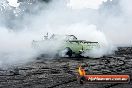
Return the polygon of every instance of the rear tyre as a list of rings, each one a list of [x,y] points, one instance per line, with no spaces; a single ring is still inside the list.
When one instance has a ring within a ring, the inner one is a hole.
[[[72,57],[72,50],[68,47],[65,49],[67,50],[66,55],[69,55],[67,56]]]

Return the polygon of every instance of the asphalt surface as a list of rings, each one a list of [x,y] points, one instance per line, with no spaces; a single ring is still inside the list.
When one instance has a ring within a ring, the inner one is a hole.
[[[99,84],[92,83],[94,84],[89,83],[83,84],[84,85],[78,83],[77,80],[76,76],[77,72],[77,66],[80,64],[88,67],[88,74],[129,74],[132,79],[132,48],[130,47],[122,47],[124,48],[119,48],[118,51],[116,51],[114,55],[110,55],[99,58],[51,58],[42,58],[38,60],[28,63],[22,66],[15,67],[11,69],[6,70],[0,69],[0,88],[132,88],[132,81],[131,81],[128,83],[115,83],[111,84],[105,83],[102,84],[98,83]]]

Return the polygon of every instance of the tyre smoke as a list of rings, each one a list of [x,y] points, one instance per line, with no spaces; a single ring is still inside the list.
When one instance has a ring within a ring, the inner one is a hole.
[[[100,43],[101,47],[101,50],[95,51],[89,54],[87,51],[84,55],[84,56],[88,56],[89,55],[92,57],[96,56],[100,57],[108,54],[114,50],[116,49],[112,47],[131,45],[131,40],[132,34],[131,36],[132,31],[131,30],[132,26],[131,24],[132,18],[131,1],[129,0],[52,0],[49,2],[42,2],[41,0],[36,1],[32,0],[27,2],[17,2],[14,0],[15,2],[11,2],[11,0],[5,1],[7,0],[1,0],[0,3],[0,58],[0,64],[1,66],[6,65],[18,64],[22,62],[25,63],[34,59],[31,58],[35,58],[38,53],[33,49],[32,48],[31,43],[32,45],[32,40],[40,40],[41,37],[48,32],[51,34],[53,33],[62,35],[71,34],[76,36],[81,40],[95,41]],[[56,46],[54,44],[54,48],[55,47],[59,47],[58,46],[56,42]],[[46,48],[44,48],[45,50],[43,51],[47,52]],[[52,47],[52,45],[48,46],[45,47]]]

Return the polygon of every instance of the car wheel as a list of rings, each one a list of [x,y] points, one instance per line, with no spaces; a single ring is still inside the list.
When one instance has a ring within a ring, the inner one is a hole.
[[[68,55],[70,58],[72,55],[72,50],[68,47],[65,49],[67,50],[66,55]]]

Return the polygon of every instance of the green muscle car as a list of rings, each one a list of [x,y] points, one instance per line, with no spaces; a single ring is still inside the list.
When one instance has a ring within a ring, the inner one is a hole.
[[[58,54],[61,58],[62,57],[62,53],[70,57],[75,56],[81,56],[81,55],[83,52],[92,50],[100,47],[98,42],[94,42],[83,40],[79,40],[73,35],[64,35],[66,36],[55,35],[53,34],[49,39],[47,34],[47,36],[44,36],[44,40],[38,41],[33,41],[32,43],[34,48],[45,50],[47,50],[43,52],[46,53],[48,53],[51,49],[51,51],[55,51],[57,56]]]

